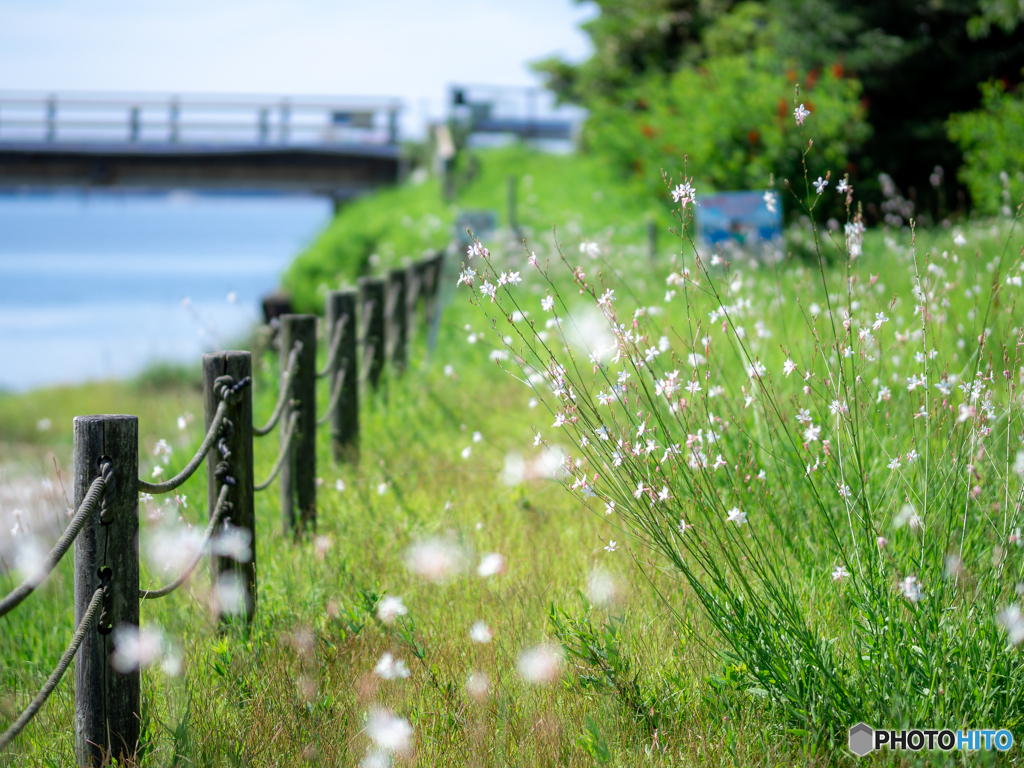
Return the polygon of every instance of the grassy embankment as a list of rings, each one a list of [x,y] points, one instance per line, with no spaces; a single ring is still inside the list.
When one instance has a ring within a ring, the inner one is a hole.
[[[727,765],[830,764],[844,759],[791,731],[772,706],[750,693],[741,669],[718,654],[722,645],[677,574],[621,530],[621,521],[590,512],[549,480],[534,479],[509,487],[499,478],[511,452],[533,461],[543,453],[532,445],[534,426],[551,439],[551,413],[528,405],[533,393],[487,360],[499,339],[459,294],[446,313],[437,351],[428,361],[419,336],[409,373],[363,403],[362,461],[358,467],[332,466],[324,434],[319,440],[319,537],[292,544],[279,531],[275,486],[257,499],[260,608],[251,633],[217,633],[206,606],[209,589],[205,574],[164,602],[142,607],[143,623],[159,627],[184,660],[182,675],[171,678],[156,668],[143,673],[147,765],[353,765],[366,754],[365,716],[375,703],[392,708],[415,728],[415,753],[403,759],[418,765]],[[661,304],[668,264],[646,264],[642,209],[608,185],[596,168],[589,180],[574,163],[509,155],[508,165],[486,163],[460,201],[474,207],[501,206],[508,171],[534,175],[536,202],[524,193],[519,215],[543,243],[549,223],[558,223],[569,252],[584,238],[601,241],[608,260],[624,265],[640,305]],[[176,447],[170,470],[182,466],[200,436],[196,425],[178,437],[173,418],[184,409],[199,414],[195,391],[174,387],[132,402],[130,386],[107,385],[0,399],[0,431],[67,450],[72,414],[104,410],[140,413],[148,472],[154,440],[164,437]],[[388,260],[436,244],[415,228],[429,215],[437,216],[437,189],[429,182],[356,203],[288,277],[301,306],[315,306],[317,284],[353,278],[347,233],[380,221],[377,235],[359,244],[359,259],[375,251]],[[41,591],[3,621],[0,643],[4,718],[24,705],[58,657],[72,631],[71,563],[66,561]],[[515,672],[522,649],[557,637],[548,613],[553,607],[593,621],[605,669],[570,659],[560,680],[530,687]],[[1,765],[70,765],[72,691],[66,680]],[[408,572],[405,553],[412,544],[436,536],[470,551],[468,570],[443,584],[430,584]],[[812,272],[790,264],[780,272],[745,270],[755,295],[803,290],[807,299],[818,295]],[[868,233],[865,268],[884,275],[890,292],[904,293],[910,281],[879,233]],[[382,594],[402,596],[410,614],[390,629],[373,618],[374,601]],[[790,343],[801,312],[793,305],[762,317],[777,342]],[[277,372],[268,359],[256,382],[258,422],[271,410]],[[407,661],[412,675],[406,680],[381,681],[372,670],[385,650]],[[203,519],[191,500],[205,499],[204,472],[183,489],[190,499],[188,509],[168,508],[164,518]],[[611,577],[619,598],[599,607],[586,599],[594,572]],[[484,552],[499,552],[508,560],[505,574],[480,579],[474,569]],[[466,696],[465,683],[473,671],[487,674],[492,688],[485,702]],[[544,287],[524,270],[523,301],[537,317]],[[257,443],[257,477],[267,473],[275,457],[274,438]],[[473,644],[468,629],[481,619],[495,632],[490,644]],[[978,231],[967,236],[989,256],[1001,246]],[[766,343],[764,361],[778,370],[783,354]],[[667,305],[663,327],[682,323],[676,305]],[[160,523],[145,523],[142,544],[159,535]],[[387,227],[388,214],[413,220],[401,230]],[[44,416],[55,424],[50,433],[31,432]],[[166,576],[151,570],[144,577],[161,584]],[[619,540],[618,552],[604,551],[609,539]],[[939,251],[949,233],[932,235]]]

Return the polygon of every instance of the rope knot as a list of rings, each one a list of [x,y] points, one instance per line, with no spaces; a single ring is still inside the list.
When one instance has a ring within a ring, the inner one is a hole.
[[[224,459],[229,459],[231,455],[231,451],[228,442],[234,434],[234,426],[230,419],[224,418],[221,425],[220,434],[221,435],[216,444],[218,450]]]
[[[236,405],[241,399],[241,392],[252,383],[252,378],[248,376],[244,378],[236,383],[233,377],[225,375],[216,378],[214,384],[214,389],[219,399],[225,401],[230,405]]]
[[[109,566],[104,566],[99,570],[100,586],[102,593],[102,600],[100,608],[100,614],[97,621],[97,630],[99,634],[104,635],[109,634],[113,629],[113,596],[111,588],[111,583],[113,572]]]
[[[214,471],[214,477],[219,483],[224,485],[235,486],[237,482],[233,475],[233,468],[229,461],[220,461],[217,465]]]
[[[104,525],[108,525],[113,522],[114,512],[113,506],[116,493],[116,481],[113,469],[113,463],[111,459],[105,457],[100,460],[99,470],[103,485],[103,490],[99,502],[100,506],[99,510],[100,522]]]

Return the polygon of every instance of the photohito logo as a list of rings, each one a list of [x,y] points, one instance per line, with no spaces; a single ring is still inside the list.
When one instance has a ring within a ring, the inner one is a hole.
[[[1014,744],[1013,734],[1007,729],[980,729],[955,731],[948,729],[913,729],[907,730],[875,729],[861,721],[849,728],[848,745],[851,752],[860,758],[880,749],[919,751],[923,749],[944,751],[963,750],[973,751],[994,749],[1003,752],[1008,751]]]

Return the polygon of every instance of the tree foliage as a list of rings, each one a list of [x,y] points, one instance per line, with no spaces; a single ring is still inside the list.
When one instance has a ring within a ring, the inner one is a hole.
[[[628,105],[638,88],[646,88],[651,99],[658,77],[666,86],[675,72],[703,67],[716,58],[771,50],[780,69],[795,71],[802,77],[838,69],[858,81],[872,135],[860,146],[849,144],[854,175],[866,193],[883,170],[927,208],[931,188],[927,181],[937,164],[953,170],[961,161],[960,149],[947,135],[946,122],[951,113],[973,110],[979,105],[978,83],[1000,78],[1008,85],[1019,82],[1024,61],[1024,27],[1019,26],[1021,11],[1017,0],[864,0],[854,4],[831,0],[595,0],[600,13],[583,26],[595,48],[592,56],[579,64],[551,58],[534,65],[561,99],[589,106]],[[945,174],[948,183],[955,184],[955,174]],[[944,190],[950,200],[956,189]]]

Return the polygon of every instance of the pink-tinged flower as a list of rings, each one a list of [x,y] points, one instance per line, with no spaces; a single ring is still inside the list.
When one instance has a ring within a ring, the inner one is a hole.
[[[530,266],[538,267],[537,257],[535,253],[531,252],[529,257],[527,261]]]
[[[467,267],[460,275],[456,285],[458,286],[464,283],[471,286],[477,273],[471,268]]]
[[[811,113],[805,107],[805,106],[802,102],[794,111],[794,116],[797,124],[802,126],[806,118]]]
[[[684,208],[689,204],[695,202],[696,196],[696,191],[689,182],[678,185],[672,189],[671,194],[672,198],[675,203],[679,204]]]
[[[797,365],[790,359],[788,357],[783,366],[783,371],[786,377],[789,377],[793,372],[797,370]]]
[[[542,644],[526,650],[520,656],[517,663],[517,669],[521,677],[528,683],[536,685],[550,683],[560,674],[562,660],[562,653],[559,647],[549,644]]]
[[[493,304],[495,302],[496,292],[496,287],[492,284],[489,281],[485,280],[480,288],[481,293],[490,297]]]
[[[818,195],[821,195],[824,190],[828,185],[829,181],[819,176],[817,180],[812,183]]]
[[[618,546],[617,542],[611,539],[608,544],[604,547],[605,551],[610,552],[608,553],[613,553],[617,550]]]
[[[777,212],[777,194],[772,191],[766,191],[763,197],[767,210],[773,214]]]
[[[878,536],[876,540],[876,544],[879,550],[884,549],[888,543],[886,538],[882,536]]]
[[[485,258],[489,257],[489,252],[477,239],[467,248],[467,254],[470,259],[475,256],[479,256]]]
[[[556,428],[562,426],[566,422],[565,415],[559,411],[555,416],[555,420],[552,426]]]
[[[553,309],[554,303],[553,297],[549,296],[545,296],[541,302],[542,309],[545,311],[550,311]]]
[[[835,566],[831,575],[833,581],[838,582],[850,576],[849,571],[845,567],[841,565]]]

